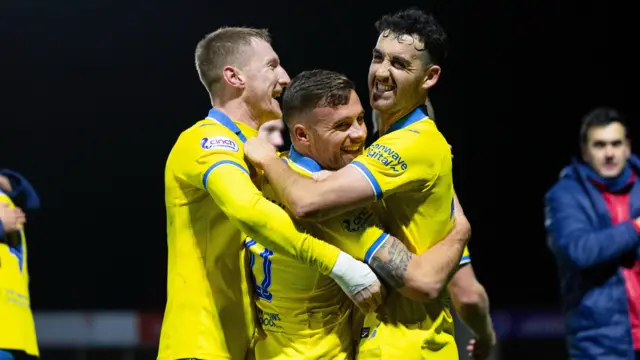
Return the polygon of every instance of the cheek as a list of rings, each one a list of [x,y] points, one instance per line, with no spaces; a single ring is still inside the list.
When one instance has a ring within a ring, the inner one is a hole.
[[[376,65],[372,64],[370,66],[368,74],[369,86],[371,86],[371,84],[375,76],[376,71],[377,67]]]
[[[591,156],[594,160],[599,162],[603,160],[605,156],[604,151],[594,151]]]

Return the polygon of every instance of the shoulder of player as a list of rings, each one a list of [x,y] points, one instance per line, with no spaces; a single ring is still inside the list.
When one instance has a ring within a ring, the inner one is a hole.
[[[433,159],[444,156],[451,156],[451,150],[444,136],[436,129],[429,128],[425,129],[418,129],[411,127],[407,127],[382,136],[369,147],[369,151],[374,151],[379,150],[388,153],[393,152],[407,158],[415,157],[420,159],[424,159],[426,154]]]
[[[243,144],[236,134],[227,128],[217,123],[201,121],[184,131],[180,136],[177,142],[176,146],[184,147],[193,149],[195,145],[198,151],[216,151],[235,155],[243,153]]]

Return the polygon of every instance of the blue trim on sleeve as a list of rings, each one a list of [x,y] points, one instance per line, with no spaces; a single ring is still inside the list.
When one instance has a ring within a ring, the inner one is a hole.
[[[365,176],[370,183],[374,191],[376,200],[380,200],[383,196],[382,190],[380,185],[373,175],[371,171],[366,167],[366,165],[358,161],[354,161],[349,165],[352,165],[359,169]]]
[[[382,244],[388,239],[389,235],[388,233],[384,232],[383,232],[369,248],[366,253],[364,259],[365,263],[369,263],[369,262],[371,258]]]
[[[2,221],[0,221],[0,238],[1,240],[4,236],[4,229]]]
[[[249,175],[249,173],[243,166],[236,162],[229,160],[222,160],[213,164],[208,168],[204,174],[203,179],[203,187],[206,191],[207,189],[207,181],[210,174],[214,169],[222,165],[233,165],[238,168],[240,169],[248,175]]]
[[[459,265],[461,265],[471,262],[471,259],[469,255],[466,255],[462,257],[459,263]]]
[[[13,246],[9,246],[9,250],[11,254],[15,256],[18,260],[19,268],[21,272],[23,271],[24,261],[24,255],[21,236],[22,236],[21,232],[18,232],[17,235],[20,236],[20,242],[15,247]]]

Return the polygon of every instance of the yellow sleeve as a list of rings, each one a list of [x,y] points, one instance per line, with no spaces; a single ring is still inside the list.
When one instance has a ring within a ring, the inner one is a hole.
[[[461,259],[459,263],[459,266],[472,262],[471,261],[469,250],[467,245],[465,245]],[[452,215],[454,210],[454,206],[452,203]],[[454,196],[458,194],[455,193],[455,188],[454,191]]]
[[[350,165],[357,167],[369,182],[378,200],[385,196],[398,192],[429,188],[437,178],[444,162],[451,161],[451,154],[448,145],[441,141],[432,141],[431,137],[406,130],[399,130],[383,136],[368,148],[366,153],[356,158]]]
[[[336,247],[298,231],[293,222],[285,211],[265,198],[252,182],[247,165],[244,160],[242,144],[235,135],[217,126],[209,126],[194,129],[182,139],[181,150],[186,155],[181,162],[181,174],[187,182],[208,192],[221,209],[240,230],[266,247],[290,256],[307,265],[315,268],[324,274],[330,273],[340,251]]]
[[[369,207],[354,210],[324,221],[323,224],[324,229],[330,236],[326,239],[355,258],[368,264],[370,259],[380,246],[387,238],[389,234],[382,230],[382,227],[377,217]]]
[[[467,246],[465,246],[463,252],[459,265],[463,265],[471,262],[470,254]]]

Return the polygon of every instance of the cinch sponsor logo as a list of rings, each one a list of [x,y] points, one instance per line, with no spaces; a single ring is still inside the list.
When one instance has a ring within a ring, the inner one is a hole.
[[[203,149],[208,150],[213,150],[217,149],[238,152],[238,147],[237,143],[233,140],[227,137],[221,136],[217,136],[209,138],[206,137],[201,140],[200,144]]]
[[[350,232],[360,232],[365,228],[368,221],[373,215],[373,214],[369,208],[364,208],[355,216],[349,219],[342,220],[342,226],[345,231]]]
[[[389,147],[385,145],[378,144],[374,144],[368,148],[366,156],[373,159],[377,160],[385,166],[391,169],[395,172],[405,171],[408,167],[408,165],[396,151]]]

